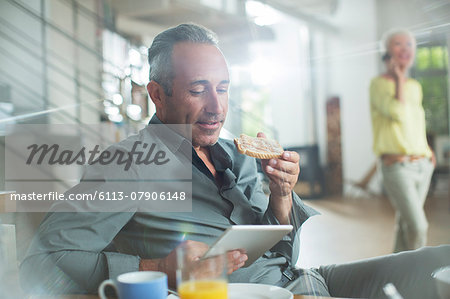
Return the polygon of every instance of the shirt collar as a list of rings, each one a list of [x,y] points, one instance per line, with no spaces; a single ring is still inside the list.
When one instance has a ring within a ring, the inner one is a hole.
[[[190,140],[187,139],[172,129],[170,123],[169,125],[162,123],[155,113],[149,122],[149,125],[158,125],[158,129],[154,131],[157,135],[164,143],[170,151],[174,153],[180,151],[184,152],[189,148],[189,154],[191,153],[190,149],[192,148],[192,144]]]

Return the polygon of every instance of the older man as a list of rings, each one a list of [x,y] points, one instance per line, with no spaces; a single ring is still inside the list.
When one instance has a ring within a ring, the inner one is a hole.
[[[215,35],[205,28],[192,24],[183,24],[163,32],[157,36],[149,50],[150,73],[149,94],[156,107],[156,112],[146,129],[120,143],[121,149],[130,151],[135,140],[162,140],[169,148],[177,150],[187,145],[192,155],[192,212],[154,213],[149,212],[109,213],[52,213],[45,218],[21,267],[23,285],[32,291],[73,292],[94,292],[101,281],[125,272],[141,270],[159,270],[167,273],[173,288],[176,263],[175,248],[182,243],[190,249],[192,261],[201,257],[213,241],[229,226],[235,224],[292,224],[295,230],[250,266],[244,267],[247,256],[238,250],[229,252],[229,281],[272,284],[288,288],[298,294],[312,294],[348,297],[381,297],[383,285],[392,281],[409,299],[418,296],[424,298],[436,295],[429,276],[431,271],[446,262],[450,253],[449,247],[433,248],[349,264],[328,266],[317,269],[294,269],[291,258],[294,240],[298,235],[302,224],[316,212],[302,203],[292,190],[299,173],[298,154],[286,151],[281,158],[262,161],[263,169],[269,178],[271,195],[268,199],[262,191],[256,169],[256,161],[237,152],[232,142],[218,138],[226,117],[228,105],[229,76],[226,61],[218,48]],[[153,125],[186,124],[190,126],[167,129],[163,137],[153,135],[149,130]],[[138,175],[148,170],[135,166],[134,172]],[[104,180],[108,181],[108,174],[104,174]],[[109,244],[114,244],[115,249],[111,250]],[[187,241],[181,241],[184,234]]]

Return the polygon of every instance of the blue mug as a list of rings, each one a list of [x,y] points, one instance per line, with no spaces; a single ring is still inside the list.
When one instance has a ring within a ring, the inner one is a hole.
[[[165,273],[153,271],[140,271],[138,272],[131,272],[119,275],[116,279],[111,279],[103,281],[98,288],[100,298],[107,299],[104,291],[106,286],[112,286],[120,299],[166,299],[168,295],[168,285],[167,276]]]

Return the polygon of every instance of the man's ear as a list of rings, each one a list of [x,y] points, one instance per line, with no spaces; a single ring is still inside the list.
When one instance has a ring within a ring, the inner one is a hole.
[[[162,87],[160,84],[152,80],[147,85],[147,90],[149,95],[151,99],[155,105],[157,110],[161,109],[166,96]]]

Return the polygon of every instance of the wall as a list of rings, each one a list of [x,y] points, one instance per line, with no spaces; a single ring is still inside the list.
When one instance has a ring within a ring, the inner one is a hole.
[[[376,51],[377,43],[376,29],[377,23],[375,1],[346,0],[339,2],[339,6],[337,11],[330,21],[336,26],[338,34],[325,34],[324,39],[327,56],[322,58],[327,69],[326,74],[320,75],[327,81],[328,96],[339,95],[341,102],[341,117],[343,168],[344,181],[359,181],[372,166],[376,159],[372,151],[372,135],[369,102],[369,86],[371,78],[377,75],[377,55]],[[325,110],[325,102],[318,106]],[[344,191],[349,191],[348,185]],[[319,100],[324,101],[323,95]]]
[[[377,24],[377,36],[381,37],[384,32],[392,28],[406,28],[414,32],[416,36],[423,37],[430,36],[437,34],[443,33],[448,35],[449,31],[449,27],[450,5],[449,1],[427,1],[421,0],[417,1],[401,0],[378,0],[376,3],[377,14],[379,17],[379,21]]]
[[[311,93],[311,83],[309,58],[309,33],[305,24],[300,23],[299,21],[289,17],[285,17],[283,21],[273,27],[276,34],[276,40],[272,46],[271,51],[278,54],[271,63],[277,68],[270,85],[272,96],[271,105],[273,124],[277,130],[279,135],[279,140],[283,147],[315,144],[316,140],[314,134],[314,128],[313,99]]]
[[[251,43],[249,52],[253,60],[248,63],[253,64],[252,76],[257,77],[255,81],[267,92],[269,99],[265,119],[268,125],[273,127],[277,133],[277,138],[281,145],[285,147],[315,144],[314,127],[313,100],[311,96],[311,83],[309,57],[309,33],[306,25],[291,17],[282,15],[277,23],[270,26],[274,33],[276,39],[269,41],[258,41]]]

